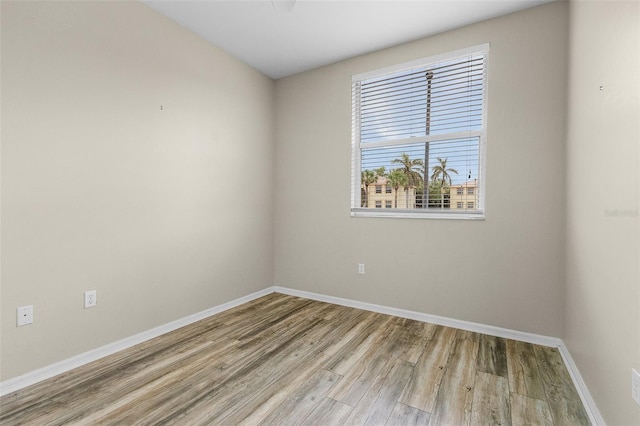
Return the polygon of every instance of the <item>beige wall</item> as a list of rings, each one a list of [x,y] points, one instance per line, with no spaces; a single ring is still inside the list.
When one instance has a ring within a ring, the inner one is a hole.
[[[568,136],[567,149],[567,257],[564,325],[564,340],[604,418],[611,425],[640,425],[640,409],[631,398],[631,367],[640,371],[640,260],[638,219],[640,180],[639,172],[640,120],[640,2],[577,2],[571,4]]]
[[[573,4],[553,3],[279,80],[274,93],[274,82],[136,2],[17,3],[2,1],[2,152],[1,376],[1,381],[261,289],[271,284],[564,338],[608,424],[637,424],[640,414],[629,395],[630,367],[640,370],[640,314],[638,197],[639,167],[640,13],[638,3],[592,2]],[[350,75],[485,42],[491,42],[485,221],[352,218],[350,214]],[[15,307],[29,304],[35,306],[35,324],[15,328]],[[99,306],[82,309],[82,291],[97,289]],[[605,158],[615,162],[605,177],[599,173]],[[357,275],[357,263],[366,263],[367,275]],[[537,182],[520,190],[522,182]]]
[[[137,2],[77,2],[17,3],[2,1],[2,315],[2,381],[100,346],[273,285],[273,160],[274,150],[273,81]],[[16,307],[34,304],[34,325],[15,328]],[[97,289],[98,307],[83,310],[83,290]]]
[[[282,286],[552,336],[560,336],[564,271],[564,190],[567,29],[568,9],[565,3],[554,3],[456,30],[279,80],[276,84],[276,113],[277,117],[275,282]],[[453,220],[350,218],[351,75],[486,42],[491,43],[489,64],[486,217],[484,221]],[[305,203],[305,194],[324,194],[322,203]],[[522,182],[537,182],[527,192],[519,191]],[[357,263],[366,263],[366,275],[357,275]]]

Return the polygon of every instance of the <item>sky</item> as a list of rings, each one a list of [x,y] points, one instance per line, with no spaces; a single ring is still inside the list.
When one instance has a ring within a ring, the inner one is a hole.
[[[387,172],[400,166],[391,162],[405,152],[412,159],[419,158],[425,160],[425,142],[407,143],[405,139],[431,135],[444,135],[453,132],[481,129],[483,116],[482,112],[483,66],[481,55],[474,55],[393,73],[365,80],[361,84],[361,130],[360,137],[362,170],[371,170],[384,166]],[[440,164],[438,158],[446,159],[448,168],[455,169],[458,173],[450,172],[454,185],[479,178],[480,137],[457,138],[429,143],[429,176],[434,166]],[[389,146],[379,146],[382,141],[390,142]],[[376,147],[366,147],[375,142]],[[427,113],[429,117],[429,125],[427,129]],[[405,140],[399,145],[397,140]]]

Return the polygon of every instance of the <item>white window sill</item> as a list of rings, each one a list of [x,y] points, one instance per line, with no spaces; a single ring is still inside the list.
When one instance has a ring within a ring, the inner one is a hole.
[[[367,217],[388,218],[411,219],[427,219],[480,220],[485,220],[484,211],[479,210],[473,213],[467,212],[454,212],[450,211],[444,212],[431,211],[429,212],[416,212],[416,210],[411,210],[395,209],[392,211],[381,209],[359,209],[351,209],[351,217]]]

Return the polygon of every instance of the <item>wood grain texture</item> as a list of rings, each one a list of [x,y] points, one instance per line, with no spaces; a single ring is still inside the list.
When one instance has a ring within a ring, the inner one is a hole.
[[[546,396],[544,391],[544,387],[533,345],[512,340],[507,340],[506,345],[509,383],[511,392],[537,399],[545,400]]]
[[[96,425],[300,425],[393,425],[558,424],[588,424],[588,418],[557,350],[416,321],[278,294],[271,294],[0,398],[0,425]]]
[[[571,378],[563,362],[558,349],[539,346],[534,348],[539,363],[541,375],[544,383],[546,398],[555,424],[574,425],[583,425],[589,423],[589,418],[580,399],[578,394],[575,392]]]
[[[307,425],[342,425],[353,410],[353,407],[330,398],[324,398],[309,415],[300,422],[300,424]],[[298,419],[294,419],[295,424]]]
[[[411,367],[407,362],[396,359],[387,364],[381,373],[360,400],[345,423],[349,425],[368,425],[385,424],[410,376],[411,371]]]
[[[514,426],[527,426],[531,425],[550,426],[554,424],[552,418],[547,402],[545,401],[524,396],[513,392],[510,397],[511,404],[512,424]]]
[[[287,399],[270,411],[260,423],[265,425],[274,424],[285,424],[292,419],[302,419],[307,417],[320,403],[329,390],[340,380],[340,376],[327,370],[320,370],[286,398]],[[248,423],[252,422],[250,418],[246,422]]]
[[[432,336],[418,360],[413,370],[411,378],[401,397],[399,402],[418,409],[424,411],[431,413],[433,410],[447,362],[455,334],[455,329],[441,326],[437,326]]]
[[[439,389],[434,410],[430,419],[430,425],[470,425],[471,413],[473,400],[478,346],[478,335],[469,332],[457,330],[454,345],[447,361],[446,370]]]
[[[417,409],[397,402],[394,408],[386,423],[387,426],[423,426],[428,425],[430,416],[429,413]]]
[[[506,341],[505,339],[493,336],[485,335],[480,335],[480,341],[477,361],[478,363],[477,367],[478,371],[500,376],[507,378],[508,365],[507,362]]]
[[[476,374],[471,420],[471,425],[511,425],[511,418],[508,378],[478,371]]]

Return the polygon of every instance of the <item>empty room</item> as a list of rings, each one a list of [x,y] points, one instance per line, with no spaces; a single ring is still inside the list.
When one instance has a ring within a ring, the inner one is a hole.
[[[640,3],[636,1],[491,0],[357,1],[268,0],[262,1],[32,1],[0,0],[0,214],[0,425],[108,424],[433,425],[640,425]]]

